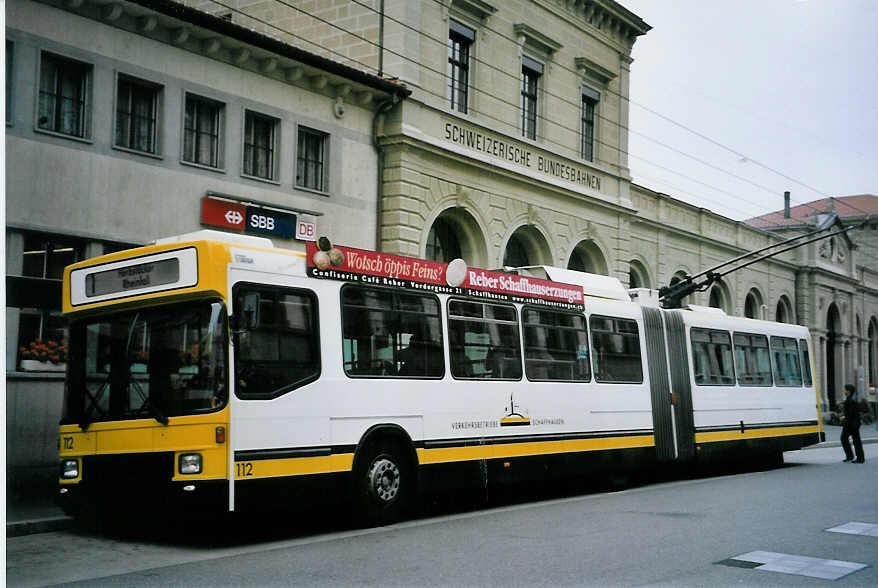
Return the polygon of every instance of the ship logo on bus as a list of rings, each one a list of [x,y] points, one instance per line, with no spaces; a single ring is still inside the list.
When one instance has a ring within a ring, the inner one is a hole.
[[[515,403],[513,394],[510,394],[510,401],[508,407],[506,407],[506,416],[500,419],[500,427],[519,426],[528,426],[532,423],[530,417],[525,415],[528,411],[516,403]]]

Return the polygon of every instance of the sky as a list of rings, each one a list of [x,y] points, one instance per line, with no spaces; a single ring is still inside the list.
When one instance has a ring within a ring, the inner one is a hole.
[[[783,191],[790,191],[793,206],[826,197],[878,193],[878,0],[617,0],[653,27],[633,45],[630,88],[629,163],[634,182],[739,221],[783,208]]]

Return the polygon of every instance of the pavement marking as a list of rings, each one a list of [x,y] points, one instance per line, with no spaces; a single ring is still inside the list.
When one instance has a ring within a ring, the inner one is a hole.
[[[848,523],[824,530],[831,532],[846,534],[866,536],[874,537],[878,537],[878,524],[873,523],[853,522]]]
[[[763,551],[753,551],[724,560],[717,563],[722,565],[803,576],[829,580],[836,580],[870,566],[859,563],[825,559]]]

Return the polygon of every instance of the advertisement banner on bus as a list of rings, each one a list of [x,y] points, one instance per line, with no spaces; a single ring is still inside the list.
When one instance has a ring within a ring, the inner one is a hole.
[[[422,290],[502,301],[529,302],[564,308],[583,309],[584,293],[581,286],[556,282],[508,273],[466,267],[458,260],[449,264],[341,246],[332,246],[325,237],[307,244],[308,275],[312,277]]]

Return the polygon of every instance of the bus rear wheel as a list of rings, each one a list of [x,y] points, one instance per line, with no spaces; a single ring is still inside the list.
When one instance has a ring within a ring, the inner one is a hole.
[[[407,513],[415,489],[414,472],[397,445],[386,442],[380,442],[367,448],[355,471],[355,514],[357,519],[366,524],[379,525],[389,524],[399,520]]]

